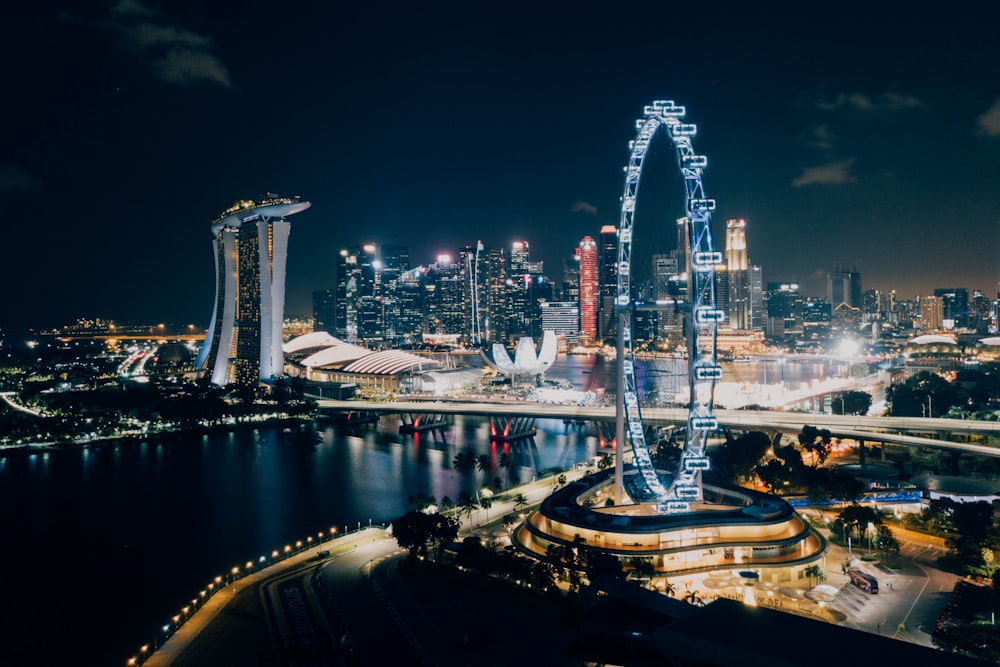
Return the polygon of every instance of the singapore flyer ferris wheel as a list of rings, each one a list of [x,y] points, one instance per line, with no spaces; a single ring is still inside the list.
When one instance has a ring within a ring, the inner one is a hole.
[[[616,309],[618,342],[617,367],[617,439],[619,450],[616,472],[618,488],[622,488],[622,452],[626,435],[631,445],[638,473],[626,489],[635,502],[655,502],[659,512],[666,513],[690,511],[692,504],[703,500],[701,474],[711,466],[705,451],[707,436],[719,427],[713,412],[714,387],[723,374],[716,355],[717,328],[725,320],[725,313],[716,306],[715,283],[716,268],[724,263],[722,253],[714,249],[711,228],[711,215],[716,203],[705,195],[701,176],[708,158],[695,152],[691,142],[697,131],[696,125],[682,122],[686,110],[672,101],[656,101],[644,107],[643,116],[636,121],[637,134],[630,144],[630,158],[626,167],[619,231]],[[652,140],[659,131],[665,132],[673,145],[684,188],[688,285],[684,324],[688,363],[689,400],[684,447],[676,473],[665,485],[651,459],[641,412],[631,334],[633,302],[631,275],[636,204],[645,159]]]

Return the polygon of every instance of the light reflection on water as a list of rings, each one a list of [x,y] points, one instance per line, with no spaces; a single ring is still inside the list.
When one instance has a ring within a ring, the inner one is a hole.
[[[164,442],[101,444],[42,452],[14,451],[0,458],[0,526],[12,565],[25,566],[42,576],[12,577],[5,595],[24,601],[6,634],[13,639],[0,650],[2,664],[72,664],[81,647],[94,664],[112,664],[127,657],[215,575],[319,531],[389,521],[407,511],[407,498],[415,492],[454,498],[484,481],[481,471],[460,476],[451,465],[456,454],[469,446],[475,455],[489,454],[492,465],[486,480],[509,475],[497,465],[503,446],[490,443],[485,419],[458,416],[447,431],[400,435],[394,418],[349,432],[332,426],[308,425],[300,429],[271,428],[174,437]],[[536,440],[509,445],[511,479],[530,479],[538,469],[572,465],[596,454],[596,438],[567,428],[558,420],[539,420]],[[74,621],[60,624],[63,642],[50,642],[53,600],[58,600],[60,616]]]
[[[17,614],[7,614],[6,641],[0,648],[0,664],[77,664],[82,653],[93,665],[123,661],[216,574],[321,530],[392,520],[407,510],[407,497],[416,493],[453,498],[483,482],[483,473],[460,475],[451,467],[455,455],[466,448],[490,456],[491,468],[485,479],[528,480],[541,470],[570,467],[597,454],[597,437],[556,420],[538,420],[536,437],[507,446],[512,465],[508,472],[497,467],[504,446],[491,443],[486,419],[457,416],[446,431],[398,435],[398,421],[390,419],[352,431],[321,425],[288,430],[276,427],[197,435],[177,435],[160,442],[92,445],[71,449],[10,452],[0,457],[0,529],[4,537],[6,563],[34,574],[8,577],[4,598],[18,601]],[[613,364],[601,359],[559,357],[549,375],[568,378],[578,389],[613,388]],[[784,364],[785,381],[839,371],[802,364]],[[774,362],[740,368],[741,374],[782,371]],[[61,641],[52,643],[53,608],[58,608]]]

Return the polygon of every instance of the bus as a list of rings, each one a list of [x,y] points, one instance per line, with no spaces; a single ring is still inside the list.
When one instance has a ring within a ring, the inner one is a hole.
[[[853,584],[859,588],[871,594],[878,594],[878,581],[872,576],[867,574],[856,568],[851,568],[848,573]]]

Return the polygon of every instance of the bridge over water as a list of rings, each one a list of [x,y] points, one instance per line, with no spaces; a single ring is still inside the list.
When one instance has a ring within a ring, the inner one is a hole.
[[[915,446],[1000,457],[1000,448],[946,439],[958,437],[969,440],[974,436],[1000,434],[1000,422],[931,418],[883,417],[746,410],[715,410],[720,425],[736,429],[797,433],[806,425],[828,430],[836,437],[907,446]],[[547,404],[524,401],[496,401],[492,402],[429,400],[375,402],[343,401],[318,399],[320,409],[338,411],[363,411],[381,414],[457,414],[490,417],[512,417],[558,419],[577,421],[614,422],[616,409],[611,406],[590,406]],[[688,413],[687,408],[644,408],[643,419],[647,424],[685,424]]]

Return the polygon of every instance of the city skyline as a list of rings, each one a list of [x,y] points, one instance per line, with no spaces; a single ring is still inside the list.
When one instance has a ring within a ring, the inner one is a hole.
[[[984,21],[869,7],[860,22],[849,11],[825,16],[819,8],[798,8],[777,16],[756,15],[757,8],[702,9],[635,5],[635,12],[533,10],[474,8],[403,9],[391,15],[293,4],[277,16],[264,3],[250,3],[238,14],[211,8],[159,7],[134,0],[81,8],[20,7],[11,14],[12,38],[1,47],[19,95],[12,126],[18,128],[0,153],[0,195],[7,213],[11,252],[2,275],[9,289],[0,327],[47,326],[89,316],[206,324],[213,262],[204,252],[205,224],[214,212],[240,197],[270,191],[309,198],[315,209],[291,232],[286,313],[308,314],[312,291],[334,286],[337,250],[372,240],[409,246],[415,258],[430,258],[477,241],[502,248],[526,238],[552,278],[580,239],[616,222],[632,122],[652,99],[675,99],[699,127],[698,149],[707,155],[706,188],[719,205],[713,220],[717,246],[729,217],[748,220],[748,242],[767,282],[798,282],[808,294],[824,294],[826,276],[837,265],[856,266],[869,286],[907,298],[951,285],[993,293],[1000,275],[1000,243],[995,232],[1000,204],[1000,90],[987,70],[998,54]],[[245,36],[267,30],[269,49],[246,49]]]

